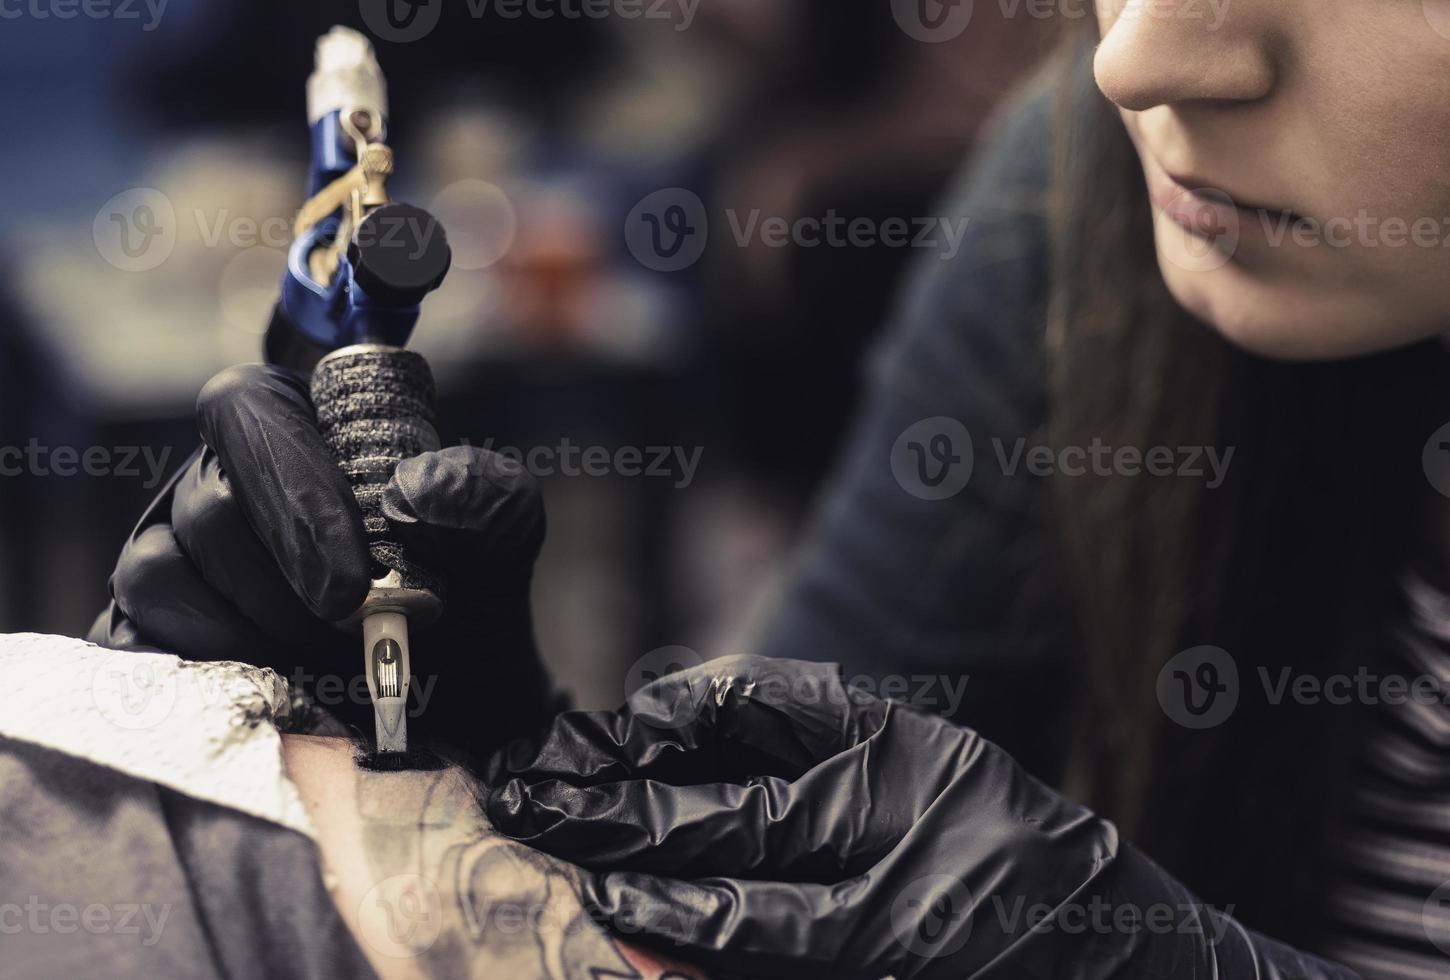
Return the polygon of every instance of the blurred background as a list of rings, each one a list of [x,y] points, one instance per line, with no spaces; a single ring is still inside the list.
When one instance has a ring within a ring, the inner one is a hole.
[[[551,527],[534,592],[542,651],[584,706],[614,705],[623,668],[656,648],[683,645],[710,657],[746,628],[780,570],[853,415],[863,358],[885,323],[904,269],[921,252],[898,245],[783,245],[758,232],[769,219],[913,220],[928,215],[994,106],[1045,52],[1049,20],[1024,15],[1025,5],[945,0],[435,0],[250,0],[3,0],[0,4],[0,187],[0,542],[0,630],[84,634],[107,599],[106,581],[124,539],[159,486],[198,446],[192,407],[202,383],[226,365],[257,360],[306,179],[308,144],[304,92],[316,38],[337,23],[371,36],[392,89],[393,197],[432,209],[448,229],[456,261],[444,288],[428,300],[413,344],[429,356],[439,379],[443,438],[538,455]],[[641,465],[580,466],[589,448]]]

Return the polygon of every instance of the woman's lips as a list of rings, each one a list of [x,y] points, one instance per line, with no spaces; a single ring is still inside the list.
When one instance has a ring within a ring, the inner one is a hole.
[[[1156,207],[1168,218],[1189,233],[1214,245],[1227,238],[1234,243],[1263,231],[1262,221],[1294,221],[1299,217],[1291,210],[1236,200],[1232,195],[1195,178],[1175,177],[1146,155],[1145,168],[1150,198]]]

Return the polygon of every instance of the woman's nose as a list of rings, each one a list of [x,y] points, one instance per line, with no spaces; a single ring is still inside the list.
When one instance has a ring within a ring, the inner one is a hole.
[[[1097,83],[1105,95],[1124,110],[1143,111],[1157,106],[1196,101],[1250,102],[1264,98],[1273,90],[1275,71],[1269,40],[1274,35],[1266,21],[1278,0],[1107,0],[1115,14],[1104,14],[1102,40],[1095,56],[1094,69]]]

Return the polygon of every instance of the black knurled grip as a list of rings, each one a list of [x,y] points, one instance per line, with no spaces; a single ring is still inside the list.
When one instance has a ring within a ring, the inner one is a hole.
[[[440,448],[434,424],[435,385],[426,359],[412,351],[388,347],[365,347],[333,353],[319,362],[312,376],[311,393],[322,435],[349,480],[360,505],[374,565],[374,579],[384,577],[389,569],[399,572],[402,588],[429,591],[442,598],[442,579],[411,561],[391,536],[389,524],[381,511],[382,493],[400,460]]]

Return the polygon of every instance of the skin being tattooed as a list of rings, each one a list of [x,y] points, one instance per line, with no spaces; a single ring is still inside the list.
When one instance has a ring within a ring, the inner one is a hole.
[[[316,826],[324,861],[324,876],[340,913],[383,980],[502,976],[528,980],[703,980],[704,974],[635,949],[613,937],[588,915],[579,898],[580,870],[494,833],[478,804],[478,785],[457,767],[428,772],[375,773],[355,766],[356,747],[348,740],[287,735],[283,738],[287,768]]]

